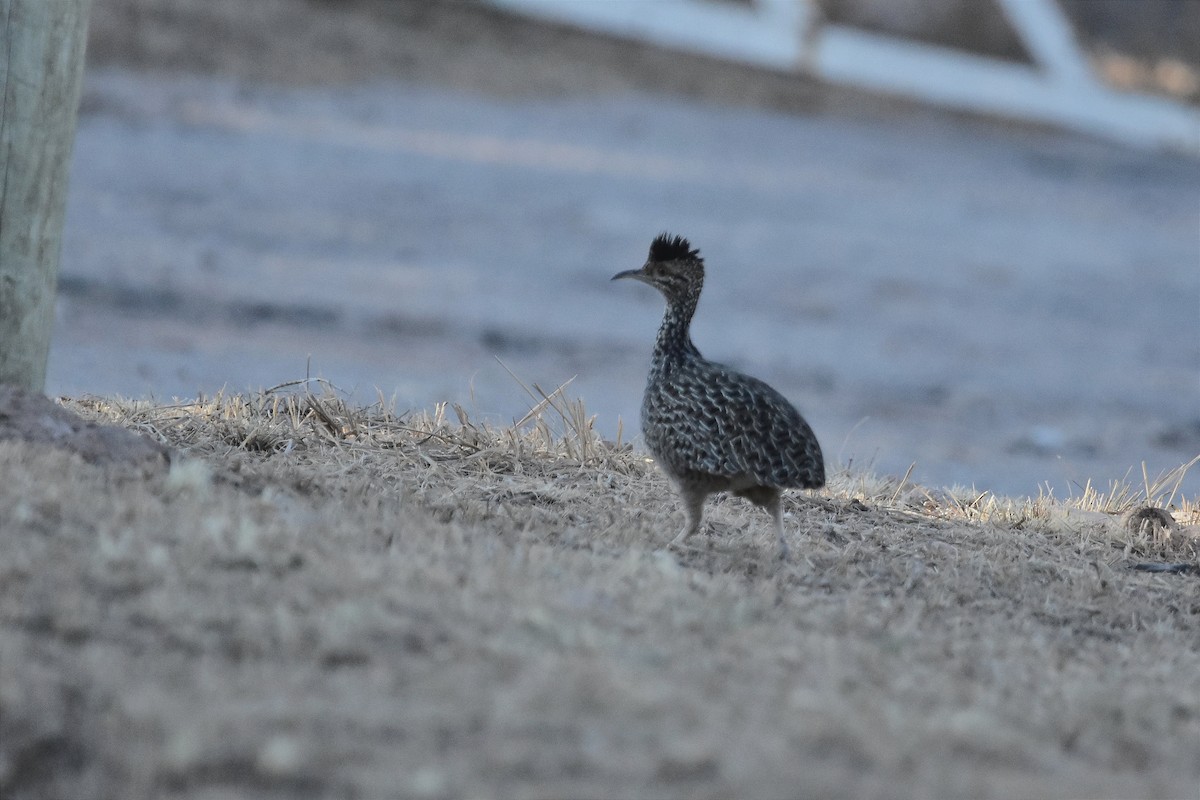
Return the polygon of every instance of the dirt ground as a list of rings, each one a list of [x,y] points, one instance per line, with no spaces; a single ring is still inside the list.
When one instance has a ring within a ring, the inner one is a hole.
[[[933,494],[904,483],[838,473],[819,497],[787,499],[787,523],[796,556],[781,564],[768,517],[741,501],[710,501],[707,539],[681,554],[662,549],[681,521],[668,485],[639,452],[596,439],[580,406],[547,408],[519,430],[480,427],[444,408],[429,416],[350,408],[328,393],[289,389],[173,407],[92,400],[67,404],[92,422],[115,423],[173,447],[169,463],[89,459],[60,431],[56,444],[0,440],[0,796],[10,798],[762,797],[1194,797],[1200,771],[1195,508],[1175,509],[1185,527],[1133,533],[1109,513],[1130,501],[1094,498],[1091,510],[997,505],[994,499]],[[1156,574],[1131,569],[1141,562],[1192,564],[1192,572]]]
[[[786,107],[808,107],[830,94],[815,84],[697,56],[666,53],[651,46],[591,35],[569,27],[531,21],[476,2],[429,3],[418,0],[341,0],[264,0],[248,5],[237,0],[170,0],[154,3],[143,0],[98,0],[93,11],[88,56],[90,66],[121,65],[154,70],[185,71],[280,84],[315,86],[392,79],[501,96],[534,97],[641,89],[659,89],[723,102],[736,101],[754,105],[778,103]]]
[[[731,105],[788,110],[837,109],[840,114],[886,109],[893,103],[864,93],[830,87],[801,78],[576,30],[568,26],[536,21],[469,0],[258,0],[251,4],[230,0],[94,0],[88,51],[90,65],[194,72],[291,85],[336,85],[376,79],[394,79],[503,96],[537,97],[631,90],[662,92]],[[1132,14],[1127,0],[1070,0],[1062,5],[1102,75],[1121,88],[1157,92],[1200,103],[1200,56],[1193,44],[1200,29],[1200,3],[1195,0],[1142,0]],[[928,0],[908,1],[898,14],[896,4],[874,0],[823,0],[827,19],[1018,60],[1026,58],[1002,16],[991,3],[961,6]]]
[[[706,540],[682,554],[663,549],[682,520],[669,486],[640,452],[596,437],[581,406],[548,408],[518,429],[482,427],[444,407],[426,413],[354,408],[319,389],[301,386],[176,406],[82,398],[65,404],[83,420],[30,404],[34,422],[12,429],[15,400],[0,418],[0,798],[30,798],[751,797],[1197,797],[1200,761],[1200,656],[1196,508],[1164,490],[1151,499],[1173,502],[1177,528],[1129,530],[1120,517],[1140,500],[1136,489],[1071,505],[952,494],[859,473],[837,473],[821,495],[789,497],[786,516],[796,558],[779,564],[768,518],[737,499],[709,503]],[[514,19],[474,5],[263,0],[95,0],[91,47],[94,63],[213,72],[251,80],[337,83],[385,74],[491,94],[634,88],[650,74],[669,92],[783,108],[845,107],[850,114],[892,114],[890,103]],[[92,443],[125,438],[91,422],[138,432],[159,445],[130,446],[128,459],[99,458]],[[439,48],[448,38],[470,43],[463,58],[448,64]]]

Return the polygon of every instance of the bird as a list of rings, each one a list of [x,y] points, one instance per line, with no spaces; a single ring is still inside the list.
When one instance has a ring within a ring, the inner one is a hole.
[[[782,394],[761,380],[704,358],[692,341],[690,327],[701,294],[705,271],[703,258],[686,238],[664,232],[653,239],[643,267],[617,273],[611,280],[632,279],[655,287],[666,300],[666,309],[656,338],[641,408],[642,433],[649,452],[674,485],[684,505],[686,524],[669,546],[681,546],[700,529],[705,499],[712,493],[729,492],[765,509],[773,518],[782,560],[788,558],[789,550],[782,520],[781,491],[790,488],[816,489],[825,485],[825,464],[816,435],[800,413]]]

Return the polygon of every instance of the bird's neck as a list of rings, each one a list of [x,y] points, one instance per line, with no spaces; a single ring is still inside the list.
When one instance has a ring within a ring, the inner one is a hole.
[[[699,352],[692,342],[690,335],[690,324],[696,308],[698,298],[698,294],[669,301],[657,336],[652,358],[652,369],[661,370],[681,361],[699,357]]]

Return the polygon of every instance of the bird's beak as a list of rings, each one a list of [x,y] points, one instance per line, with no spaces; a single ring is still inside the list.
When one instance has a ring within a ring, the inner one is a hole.
[[[631,278],[643,282],[648,282],[645,273],[640,269],[636,269],[634,270],[628,270],[620,272],[613,276],[610,280],[615,280],[627,278]]]

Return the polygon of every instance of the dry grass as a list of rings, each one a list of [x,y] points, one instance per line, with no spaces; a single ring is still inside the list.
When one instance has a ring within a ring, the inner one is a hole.
[[[1197,504],[1174,498],[1175,527],[1127,526],[1122,516],[1149,500],[1166,500],[1173,478],[1065,499],[1012,500],[958,490],[930,491],[896,479],[838,472],[826,492],[788,502],[794,561],[780,565],[767,518],[740,500],[711,503],[708,541],[680,555],[661,550],[680,523],[668,484],[637,449],[600,439],[580,402],[531,387],[533,411],[515,427],[477,424],[456,408],[398,414],[385,402],[354,409],[328,387],[302,383],[252,395],[227,395],[172,405],[102,399],[66,402],[84,415],[139,430],[183,452],[162,475],[91,466],[62,452],[0,442],[0,797],[168,797],[651,796],[659,797],[1194,796],[1200,777],[1200,604],[1195,573],[1151,574],[1130,569],[1137,562],[1197,563]]]

